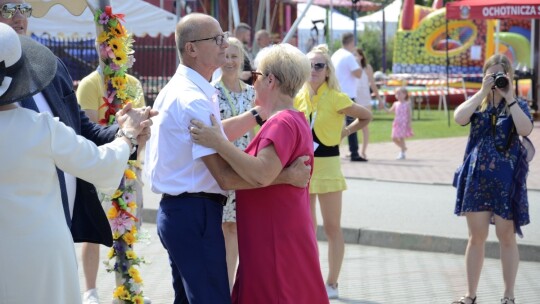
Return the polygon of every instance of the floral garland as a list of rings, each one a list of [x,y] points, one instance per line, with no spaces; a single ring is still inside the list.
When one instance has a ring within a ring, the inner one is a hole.
[[[107,214],[113,234],[113,245],[108,254],[108,259],[105,263],[108,272],[115,272],[117,286],[113,292],[114,303],[129,303],[144,304],[144,297],[142,289],[143,281],[137,267],[146,262],[143,258],[138,257],[132,246],[142,237],[137,228],[138,220],[135,215],[137,207],[136,201],[137,195],[135,184],[141,182],[137,180],[137,161],[129,161],[122,180],[119,187],[111,197],[104,197],[103,202],[110,205]],[[122,14],[113,14],[111,6],[106,6],[104,11],[97,9],[94,16],[97,29],[102,25],[103,30],[96,39],[99,46],[99,56],[103,67],[102,72],[106,91],[101,108],[106,108],[105,115],[99,124],[110,125],[114,123],[116,112],[126,104],[133,101],[140,93],[137,88],[133,87],[128,84],[126,72],[132,66],[135,61],[132,48],[133,40],[119,20],[125,22]]]
[[[133,99],[138,93],[135,88],[128,86],[126,71],[133,66],[134,60],[132,45],[134,41],[131,36],[126,30],[119,20],[124,21],[124,14],[113,14],[111,6],[106,6],[105,11],[97,10],[94,17],[97,26],[103,26],[103,31],[97,36],[97,42],[99,45],[99,57],[104,67],[102,71],[104,80],[107,90],[103,98],[104,104],[99,108],[106,108],[105,117],[99,123],[110,126],[114,121],[116,112],[126,104],[133,101]]]

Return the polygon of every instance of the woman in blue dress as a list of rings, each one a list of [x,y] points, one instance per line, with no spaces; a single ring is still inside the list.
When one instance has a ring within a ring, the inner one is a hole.
[[[454,115],[455,121],[461,125],[471,124],[467,147],[465,153],[464,162],[456,174],[454,184],[457,188],[457,196],[455,214],[466,216],[469,232],[469,238],[465,256],[468,290],[464,297],[452,303],[463,304],[475,303],[478,284],[484,258],[484,247],[488,234],[490,223],[495,224],[498,241],[499,239],[503,277],[505,288],[501,304],[514,304],[514,287],[519,261],[519,254],[515,234],[521,235],[520,227],[529,223],[527,192],[525,180],[528,170],[528,164],[526,160],[526,151],[518,137],[531,134],[533,126],[527,103],[515,97],[513,84],[513,69],[509,60],[503,55],[494,55],[487,60],[483,68],[484,77],[480,91],[456,108]]]

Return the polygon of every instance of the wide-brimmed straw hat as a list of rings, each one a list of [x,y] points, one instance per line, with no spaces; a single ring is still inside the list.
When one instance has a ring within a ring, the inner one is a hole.
[[[29,38],[24,36],[20,36],[9,26],[0,22],[0,105],[4,105],[12,103],[33,95],[43,90],[53,79],[57,69],[56,56],[49,49]]]

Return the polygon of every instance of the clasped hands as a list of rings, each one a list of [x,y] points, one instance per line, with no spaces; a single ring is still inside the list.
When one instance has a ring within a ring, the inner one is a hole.
[[[133,108],[131,103],[127,103],[123,108],[116,113],[116,120],[118,123],[120,128],[136,137],[139,144],[145,143],[150,137],[151,133],[150,128],[152,124],[151,118],[157,116],[159,111],[151,109],[151,107]]]

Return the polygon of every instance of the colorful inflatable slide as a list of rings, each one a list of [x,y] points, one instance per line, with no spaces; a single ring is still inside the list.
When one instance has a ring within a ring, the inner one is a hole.
[[[442,5],[442,1],[434,1],[433,8],[415,5],[413,0],[404,0],[398,31],[395,36],[395,45],[393,59],[393,73],[420,74],[445,74],[447,70],[447,57],[449,65],[449,73],[453,75],[464,75],[467,88],[478,88],[480,79],[474,76],[482,73],[482,67],[485,59],[495,53],[496,34],[496,20],[449,20],[446,26],[446,9]],[[530,62],[531,48],[530,43],[531,31],[530,20],[500,20],[499,42],[498,51],[508,56],[515,67],[522,69],[530,68]],[[520,84],[520,88],[527,88],[527,83]],[[448,25],[448,35],[445,33]]]

